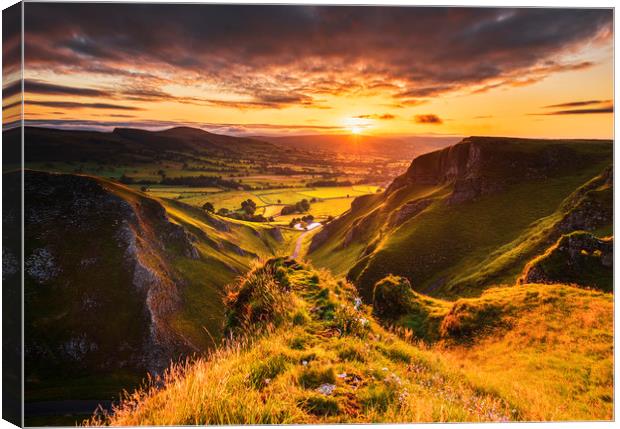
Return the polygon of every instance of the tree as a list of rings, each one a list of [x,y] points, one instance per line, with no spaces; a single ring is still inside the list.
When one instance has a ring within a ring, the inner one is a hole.
[[[249,199],[247,199],[241,203],[241,208],[245,213],[249,215],[253,215],[256,210],[256,204],[253,200]]]
[[[218,215],[225,216],[229,213],[229,211],[228,209],[223,207],[224,208],[220,208],[217,213]]]
[[[211,213],[215,211],[215,209],[212,203],[208,202],[205,202],[205,204],[203,204],[202,209],[207,212]]]

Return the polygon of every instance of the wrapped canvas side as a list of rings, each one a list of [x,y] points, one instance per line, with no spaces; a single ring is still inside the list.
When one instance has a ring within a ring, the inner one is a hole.
[[[23,326],[22,321],[23,309],[22,305],[23,239],[23,155],[22,148],[23,92],[23,54],[23,3],[20,2],[2,11],[3,35],[2,69],[3,83],[3,135],[2,144],[3,166],[2,195],[2,311],[3,315],[2,326],[2,361],[3,365],[2,380],[2,418],[18,426],[23,426]]]

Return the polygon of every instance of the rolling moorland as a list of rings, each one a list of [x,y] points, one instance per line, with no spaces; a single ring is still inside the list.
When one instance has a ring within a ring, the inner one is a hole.
[[[391,155],[351,156],[343,153],[318,161],[311,151],[256,139],[241,139],[181,128],[158,132],[124,130],[102,133],[26,128],[26,220],[26,394],[28,403],[71,400],[118,401],[121,389],[129,390],[111,412],[97,412],[87,424],[157,424],[560,420],[604,420],[613,418],[612,141],[538,140],[470,137],[455,145],[403,161]],[[31,416],[31,422],[53,424],[73,422],[85,413],[70,409],[63,413]],[[19,192],[19,174],[4,173],[11,192]],[[4,231],[19,218],[3,212]],[[305,232],[305,227],[318,220],[322,226]],[[153,377],[140,385],[148,371]]]

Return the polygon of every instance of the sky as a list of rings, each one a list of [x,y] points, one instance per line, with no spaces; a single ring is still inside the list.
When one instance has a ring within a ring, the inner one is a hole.
[[[25,118],[28,124],[63,127],[109,129],[118,125],[155,129],[185,124],[225,134],[252,135],[287,134],[448,135],[491,135],[560,138],[613,138],[613,15],[611,9],[547,9],[293,6],[98,4],[25,3]],[[15,88],[5,88],[4,116],[10,118],[19,93]],[[18,48],[18,44],[5,41],[5,51]]]

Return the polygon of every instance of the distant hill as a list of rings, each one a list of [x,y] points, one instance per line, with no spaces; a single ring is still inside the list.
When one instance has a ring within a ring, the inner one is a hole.
[[[612,232],[612,142],[596,140],[541,140],[471,137],[456,145],[415,158],[407,172],[394,180],[385,193],[357,198],[348,212],[330,224],[313,238],[309,256],[315,265],[331,268],[335,273],[345,273],[359,288],[365,299],[370,299],[373,285],[388,273],[406,277],[417,291],[432,295],[449,297],[475,295],[490,285],[515,282],[528,261],[548,248],[562,235],[577,230],[588,230],[602,236]]]
[[[360,135],[303,135],[301,136],[280,136],[276,137],[266,136],[258,136],[254,138],[276,144],[286,148],[294,148],[306,151],[320,151],[346,154],[351,153],[365,153],[397,159],[410,159],[422,154],[436,150],[456,143],[461,139],[457,137],[383,137]]]
[[[125,376],[132,375],[139,380],[148,372],[159,373],[175,358],[210,349],[221,334],[223,311],[220,304],[224,285],[248,269],[256,258],[274,255],[283,239],[278,229],[268,226],[226,220],[178,202],[159,201],[114,182],[87,176],[49,173],[27,170],[25,174],[25,269],[26,393],[27,400],[40,399],[49,390],[54,400],[66,395],[71,399],[85,395],[74,393],[89,377],[95,381],[88,382],[88,396],[116,394],[126,383]],[[6,206],[3,216],[3,231],[18,231],[19,213]],[[4,192],[11,194],[20,193],[20,173],[5,173]],[[11,261],[17,261],[18,249],[4,248],[3,257],[8,266],[3,275],[18,275],[18,270],[11,270]]]
[[[24,127],[25,153],[26,163],[39,162],[68,161],[83,162],[129,162],[133,163],[146,162],[176,155],[194,156],[235,157],[241,154],[246,157],[259,159],[266,156],[276,157],[284,154],[284,149],[270,143],[254,139],[214,134],[198,129],[186,127],[179,127],[161,131],[151,131],[128,128],[118,128],[110,132],[68,130],[34,127]],[[11,141],[19,138],[20,129],[14,129],[5,132],[2,137]]]

